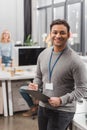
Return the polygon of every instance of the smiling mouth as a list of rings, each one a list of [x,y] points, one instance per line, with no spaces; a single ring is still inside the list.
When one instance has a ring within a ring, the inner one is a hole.
[[[64,40],[55,39],[54,41],[57,43],[59,43],[63,41]]]

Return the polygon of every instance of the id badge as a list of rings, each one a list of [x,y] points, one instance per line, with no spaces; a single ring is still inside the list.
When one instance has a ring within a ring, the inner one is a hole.
[[[45,89],[52,90],[53,90],[53,83],[46,83],[45,88]]]

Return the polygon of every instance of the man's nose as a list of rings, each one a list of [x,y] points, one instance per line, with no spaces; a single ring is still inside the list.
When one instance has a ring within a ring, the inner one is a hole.
[[[61,35],[59,31],[56,35],[56,37],[60,37]]]

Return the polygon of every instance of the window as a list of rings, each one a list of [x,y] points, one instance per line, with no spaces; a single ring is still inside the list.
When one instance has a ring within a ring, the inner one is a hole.
[[[45,9],[41,9],[43,10],[38,11],[38,31],[37,29],[38,33],[38,38],[39,44],[40,46],[44,46],[44,44],[42,36],[45,32],[46,34],[46,18],[45,14],[46,16]]]
[[[65,2],[67,0],[54,0],[54,3],[58,3]]]
[[[68,5],[68,21],[70,25],[71,29],[72,37],[73,42],[72,40],[71,46],[74,50],[79,51],[81,51],[81,43],[80,45],[81,39],[81,11],[80,13],[81,8],[81,4],[79,3],[74,3],[76,4],[72,4]]]
[[[53,13],[54,15],[54,19],[64,19],[64,6],[60,6],[62,7],[55,7],[53,11],[55,11]]]
[[[47,6],[51,4],[52,4],[52,0],[38,0],[37,5],[38,7]]]

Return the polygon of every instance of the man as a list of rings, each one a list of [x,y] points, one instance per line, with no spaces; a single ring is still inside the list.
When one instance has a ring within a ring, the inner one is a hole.
[[[37,73],[35,78],[33,82],[29,84],[29,89],[36,90],[36,91],[41,87],[43,87],[43,93],[51,98],[48,101],[48,103],[45,103],[40,101],[39,103],[38,118],[39,130],[65,130],[71,121],[73,119],[76,108],[76,100],[80,99],[80,98],[85,96],[87,90],[86,86],[87,84],[86,71],[85,66],[83,62],[80,58],[68,45],[68,40],[70,36],[70,27],[66,21],[58,19],[53,21],[50,26],[50,37],[53,45],[54,46],[46,49],[39,55],[37,63]]]

